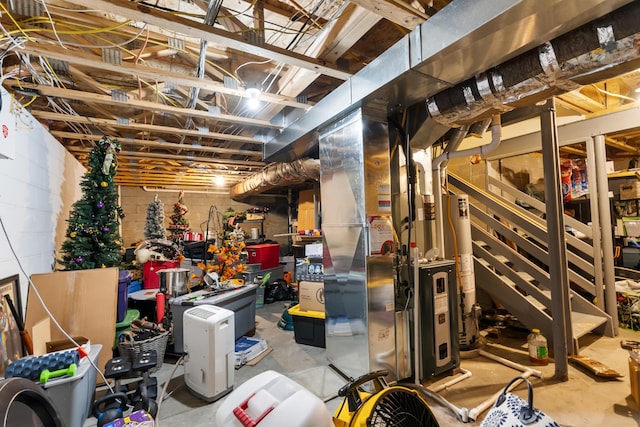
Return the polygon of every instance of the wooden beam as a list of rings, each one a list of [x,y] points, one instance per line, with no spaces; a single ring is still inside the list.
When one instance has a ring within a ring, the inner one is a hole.
[[[75,123],[79,123],[96,126],[111,126],[118,129],[136,130],[140,131],[164,133],[172,134],[178,136],[189,136],[201,138],[210,138],[234,142],[240,142],[248,144],[253,144],[262,145],[263,143],[252,138],[244,136],[211,132],[203,133],[198,130],[177,128],[166,126],[154,125],[131,122],[125,125],[117,123],[117,121],[103,118],[77,116],[38,110],[32,110],[31,113],[36,117],[47,120]]]
[[[118,153],[118,158],[130,159],[134,160],[159,159],[165,160],[168,159],[172,159],[180,161],[190,161],[206,163],[225,164],[240,166],[242,166],[249,169],[262,167],[266,164],[262,162],[243,160],[229,159],[225,159],[213,157],[178,155],[155,153],[146,153],[131,151],[124,151],[124,150]],[[91,148],[68,146],[66,148],[71,154],[82,154],[91,152]]]
[[[605,139],[605,144],[614,148],[632,153],[637,154],[640,152],[637,147],[632,146],[625,143],[617,140],[611,137],[606,136]]]
[[[189,87],[198,87],[202,89],[223,93],[240,97],[244,96],[244,89],[227,88],[221,83],[186,75],[181,73],[124,62],[119,65],[115,65],[103,62],[101,57],[67,49],[63,49],[54,45],[48,45],[26,42],[19,52],[39,56],[62,60],[77,65],[94,68],[100,70],[121,74],[138,76],[160,82],[171,82]],[[294,98],[262,92],[258,98],[262,101],[298,108],[309,109],[310,105],[298,102]]]
[[[347,79],[352,75],[329,66],[322,61],[277,47],[266,45],[259,46],[249,43],[244,37],[215,28],[193,20],[141,4],[124,0],[74,0],[74,3],[93,9],[105,10],[128,19],[147,23],[173,32],[219,44],[238,51],[247,52],[264,58],[268,58],[294,65],[342,80]]]
[[[430,16],[415,9],[407,4],[396,1],[374,0],[351,0],[351,2],[364,8],[390,21],[410,30],[412,30],[418,25],[426,21]]]
[[[89,104],[101,104],[118,107],[133,108],[138,108],[159,113],[169,113],[179,115],[197,117],[213,121],[219,121],[253,127],[275,129],[281,129],[282,126],[270,123],[269,121],[246,117],[223,114],[213,115],[207,111],[173,106],[149,101],[130,99],[126,101],[119,101],[115,100],[110,96],[76,90],[58,88],[58,87],[20,82],[13,79],[7,79],[3,82],[7,85],[13,85],[33,89],[37,89],[43,95],[83,101]]]
[[[196,147],[192,145],[188,146],[172,142],[155,141],[129,138],[115,138],[124,146],[131,146],[157,148],[161,148],[173,150],[184,150],[186,149],[206,153],[213,153],[235,155],[243,155],[262,158],[262,151],[241,150],[220,147],[206,146],[201,145]],[[49,132],[55,137],[59,138],[74,139],[90,141],[96,141],[101,139],[102,135],[94,135],[71,132],[53,130]]]

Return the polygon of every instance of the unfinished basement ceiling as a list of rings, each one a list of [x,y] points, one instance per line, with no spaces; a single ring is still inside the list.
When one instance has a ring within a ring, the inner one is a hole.
[[[262,1],[214,0],[135,2],[123,0],[92,0],[58,1],[13,0],[1,2],[3,86],[42,123],[77,158],[85,165],[92,146],[103,134],[118,138],[123,144],[116,181],[119,185],[220,191],[214,179],[222,175],[228,188],[264,168],[263,145],[332,91],[451,2],[444,0],[407,2],[396,0],[370,2],[363,0]],[[558,115],[597,115],[634,105],[640,74],[634,70],[628,75],[612,77],[604,82],[583,87],[558,97]],[[640,132],[612,136],[613,154],[637,155]],[[261,90],[253,100],[252,89]]]

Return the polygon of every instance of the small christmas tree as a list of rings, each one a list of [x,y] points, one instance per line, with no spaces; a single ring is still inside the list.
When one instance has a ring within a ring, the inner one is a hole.
[[[148,205],[144,235],[146,239],[156,239],[165,238],[166,232],[164,225],[164,204],[159,199],[156,193],[152,202]]]
[[[174,205],[173,212],[170,216],[171,224],[167,228],[170,232],[169,239],[175,242],[182,241],[184,233],[190,230],[189,221],[185,217],[188,210],[183,201],[184,192],[183,194],[182,190],[179,194],[178,201]]]
[[[116,154],[120,151],[121,145],[117,140],[104,136],[89,153],[89,170],[81,180],[82,198],[73,204],[68,223],[66,238],[61,247],[63,254],[62,259],[58,261],[68,270],[74,270],[111,267],[119,265],[122,259],[122,244],[118,229],[121,220],[124,216],[118,202],[117,188],[114,184],[117,166]]]

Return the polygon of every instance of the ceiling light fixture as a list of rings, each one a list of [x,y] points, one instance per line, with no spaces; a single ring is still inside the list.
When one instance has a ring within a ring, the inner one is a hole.
[[[223,176],[221,175],[217,175],[215,181],[217,186],[221,187],[224,186],[225,181]]]
[[[259,102],[258,97],[259,96],[261,92],[259,88],[253,87],[247,87],[245,90],[245,94],[247,98],[247,105],[249,109],[254,110],[258,108],[260,104],[260,100]]]

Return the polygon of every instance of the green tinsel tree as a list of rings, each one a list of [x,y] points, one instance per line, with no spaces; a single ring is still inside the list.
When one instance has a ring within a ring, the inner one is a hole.
[[[170,232],[169,239],[175,242],[183,241],[183,234],[190,230],[189,220],[184,217],[188,211],[188,207],[184,204],[183,199],[184,193],[180,191],[177,203],[174,203],[173,212],[170,216],[171,224],[167,228]]]
[[[164,204],[159,199],[157,193],[152,202],[148,205],[147,210],[146,222],[144,232],[145,239],[156,239],[165,238],[166,232],[164,225]]]
[[[81,180],[82,198],[73,204],[68,223],[66,238],[61,247],[63,255],[59,262],[68,270],[74,270],[111,267],[119,265],[122,259],[122,243],[118,228],[120,221],[124,216],[121,208],[118,203],[118,197],[117,188],[114,182],[117,166],[116,154],[120,151],[121,145],[117,140],[106,136],[99,140],[89,155],[89,170]]]

